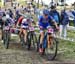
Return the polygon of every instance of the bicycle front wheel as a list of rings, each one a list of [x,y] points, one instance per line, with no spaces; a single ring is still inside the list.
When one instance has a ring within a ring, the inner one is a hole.
[[[29,32],[28,35],[28,50],[30,50],[30,48],[36,49],[37,47],[37,38],[35,33],[33,32]]]
[[[53,38],[51,44],[50,43],[50,47],[49,49],[47,45],[47,48],[44,49],[44,53],[45,53],[47,58],[49,59],[47,60],[54,60],[57,54],[58,46],[58,40],[55,38]],[[48,46],[48,43],[47,44]]]
[[[4,37],[4,44],[6,49],[8,49],[9,45],[10,35],[9,31],[5,31],[4,34],[5,32]]]

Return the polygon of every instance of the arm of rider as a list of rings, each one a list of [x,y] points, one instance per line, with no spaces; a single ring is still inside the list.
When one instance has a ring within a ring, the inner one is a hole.
[[[52,20],[52,23],[55,25],[56,29],[60,29],[59,28],[55,20]]]
[[[56,22],[54,22],[54,24],[56,27],[56,29],[60,29],[59,28]]]
[[[52,20],[51,23],[57,28],[55,29],[59,29],[59,28],[55,20],[51,17],[50,21],[51,20]]]
[[[17,21],[16,25],[16,29],[18,27],[19,23],[19,21]]]
[[[35,21],[31,22],[36,25],[36,22]]]

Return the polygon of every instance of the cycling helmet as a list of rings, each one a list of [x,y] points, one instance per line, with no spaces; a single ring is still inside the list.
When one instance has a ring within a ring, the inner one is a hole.
[[[45,9],[43,11],[44,16],[45,15],[49,15],[49,11]]]
[[[26,22],[28,20],[24,18],[22,21],[22,22]]]

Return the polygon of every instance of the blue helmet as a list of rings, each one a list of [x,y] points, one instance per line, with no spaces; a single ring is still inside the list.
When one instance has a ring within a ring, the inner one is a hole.
[[[45,15],[49,15],[49,11],[45,9],[43,11],[44,16]]]

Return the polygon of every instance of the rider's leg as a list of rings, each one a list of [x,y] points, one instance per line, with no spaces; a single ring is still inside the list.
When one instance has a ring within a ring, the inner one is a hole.
[[[41,52],[43,52],[42,44],[43,44],[44,32],[42,31],[40,31],[40,41],[39,52],[43,53]]]
[[[21,34],[23,30],[22,29],[21,27],[20,29],[19,35],[20,39],[21,39]],[[20,40],[20,41],[21,41],[21,40]]]
[[[27,30],[25,29],[23,29],[23,31],[25,42],[27,41]]]
[[[20,28],[19,36],[21,36],[21,34],[23,30],[24,29]]]
[[[40,37],[41,35],[40,40],[40,46],[42,49],[42,45],[44,36],[44,31],[41,30],[40,33]]]
[[[48,34],[50,35],[47,35],[48,47],[49,48],[51,48],[52,43],[53,45],[53,39],[52,41],[53,37],[52,34]]]

